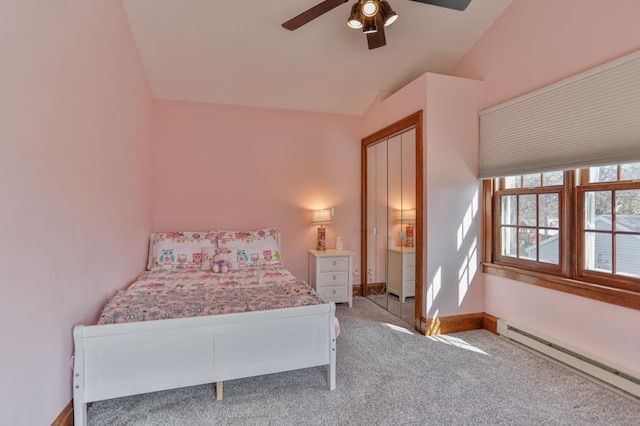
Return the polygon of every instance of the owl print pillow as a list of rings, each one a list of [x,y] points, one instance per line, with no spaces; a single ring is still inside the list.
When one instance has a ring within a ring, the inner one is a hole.
[[[216,239],[210,234],[205,232],[171,232],[169,233],[158,233],[151,236],[149,260],[147,269],[151,270],[184,269],[200,269],[202,262],[202,249],[205,247],[217,247]]]
[[[220,248],[227,248],[235,250],[238,264],[240,266],[255,266],[276,265],[281,264],[281,256],[279,244],[279,234],[275,228],[266,228],[253,231],[225,231],[217,235],[218,244]]]

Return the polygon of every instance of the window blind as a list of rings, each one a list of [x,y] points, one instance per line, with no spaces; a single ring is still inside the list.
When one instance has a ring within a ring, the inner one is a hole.
[[[489,178],[553,170],[563,170],[581,167],[640,161],[640,51],[486,110],[480,112],[480,178]]]

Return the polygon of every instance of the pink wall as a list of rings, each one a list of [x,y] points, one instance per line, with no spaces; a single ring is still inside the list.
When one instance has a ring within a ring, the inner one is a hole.
[[[3,425],[49,425],[72,398],[69,361],[72,351],[72,328],[75,324],[94,322],[104,299],[133,279],[143,267],[151,218],[150,180],[151,172],[150,151],[152,100],[121,2],[66,0],[51,2],[21,0],[0,5],[0,45],[1,57],[0,97],[0,232],[4,243],[0,249],[0,337],[0,410]]]
[[[426,223],[423,235],[426,250],[423,254],[425,269],[424,273],[425,301],[422,311],[428,318],[479,312],[483,310],[483,291],[482,276],[477,274],[479,258],[473,248],[480,245],[480,220],[477,207],[478,187],[478,123],[477,114],[482,98],[482,82],[430,73],[426,73],[387,98],[377,97],[363,116],[364,130],[363,136],[371,134],[419,110],[424,110],[424,211]]]
[[[499,103],[640,49],[640,26],[636,23],[640,12],[640,2],[633,0],[602,1],[592,0],[515,0],[455,67],[452,74],[485,80],[485,108]],[[485,275],[485,302],[486,311],[496,316],[511,319],[551,337],[556,338],[611,363],[620,365],[640,376],[638,357],[640,353],[640,340],[636,338],[640,321],[640,312],[492,276]]]
[[[638,327],[640,323],[640,313],[636,310],[625,308],[535,286],[491,275],[485,274],[485,310],[493,315],[537,331],[545,336],[556,339],[580,351],[585,351],[606,364],[617,367],[640,378],[640,347]]]
[[[452,70],[451,75],[483,80],[485,84],[485,108],[545,86],[640,49],[640,26],[637,21],[640,14],[640,2],[636,0],[522,0],[514,0]]]
[[[260,108],[163,101],[158,101],[155,110],[153,161],[153,227],[154,231],[226,229],[251,229],[275,225],[282,233],[283,261],[299,279],[308,280],[308,249],[315,247],[316,228],[311,225],[311,209],[337,206],[337,215],[327,227],[327,246],[334,249],[336,236],[344,236],[344,248],[359,251],[360,173],[360,121],[359,117]]]
[[[481,216],[479,208],[478,157],[478,111],[482,102],[483,85],[480,81],[427,73],[427,86],[425,168],[425,206],[427,214],[427,236],[426,281],[427,285],[426,310],[428,318],[483,312],[483,274],[478,273],[480,257],[477,248],[482,247],[481,232]]]
[[[416,112],[425,108],[426,102],[426,78],[423,74],[393,94],[380,93],[372,102],[365,113],[362,118],[363,130],[361,137],[365,137],[394,123]]]

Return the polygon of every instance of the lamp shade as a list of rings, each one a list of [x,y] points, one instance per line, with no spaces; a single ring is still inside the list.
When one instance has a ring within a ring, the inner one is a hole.
[[[382,19],[384,26],[388,26],[395,22],[398,17],[397,13],[393,10],[388,2],[385,0],[380,3],[381,7]]]
[[[373,0],[365,0],[362,6],[362,14],[366,17],[371,17],[375,16],[378,12],[379,8],[377,1]]]
[[[363,24],[361,13],[362,5],[358,2],[353,5],[347,24],[350,28],[357,29],[362,28]]]
[[[416,209],[403,209],[401,210],[396,210],[395,214],[396,218],[396,222],[401,223],[415,223],[416,219]]]
[[[313,210],[312,213],[312,224],[317,225],[327,224],[331,223],[331,209],[321,209],[317,210]]]
[[[363,33],[368,34],[376,33],[378,30],[377,24],[376,23],[376,19],[373,17],[366,17],[365,15],[365,17],[362,29]]]

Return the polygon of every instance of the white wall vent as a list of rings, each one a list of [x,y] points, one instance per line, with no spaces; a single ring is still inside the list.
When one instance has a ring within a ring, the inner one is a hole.
[[[618,368],[610,366],[587,355],[551,339],[538,335],[532,331],[500,319],[497,325],[498,334],[572,367],[640,399],[640,379]]]

